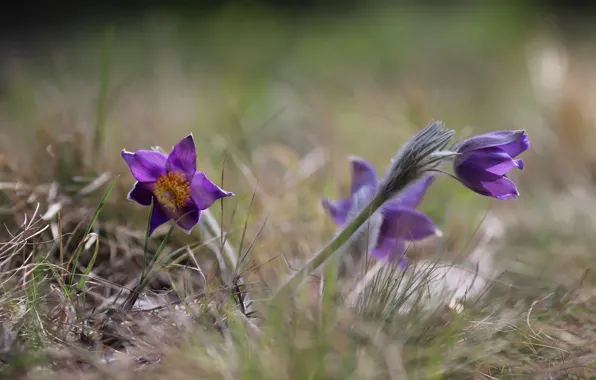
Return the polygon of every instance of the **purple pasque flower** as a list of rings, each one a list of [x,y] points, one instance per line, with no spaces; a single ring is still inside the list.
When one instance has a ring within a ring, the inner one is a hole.
[[[370,254],[377,259],[391,261],[399,260],[400,266],[405,267],[406,261],[404,256],[406,249],[406,242],[422,240],[433,235],[441,235],[440,231],[429,217],[416,210],[428,188],[435,179],[434,175],[428,175],[409,185],[397,195],[397,198],[386,202],[380,209],[380,224],[377,231],[371,231],[371,235],[376,234],[376,240],[373,244]],[[350,196],[345,199],[337,201],[331,201],[323,198],[322,204],[338,225],[343,226],[353,212],[352,208],[356,206],[357,196],[364,194],[371,200],[378,186],[377,173],[375,167],[366,160],[356,157],[351,159],[352,165],[352,180]]]
[[[175,145],[171,153],[167,156],[160,152],[152,150],[139,150],[133,153],[123,149],[121,155],[128,165],[132,174],[137,181],[128,195],[128,199],[133,200],[142,205],[149,206],[153,198],[154,205],[150,222],[150,236],[156,228],[172,219],[187,233],[197,224],[200,218],[201,212],[209,207],[218,199],[234,195],[233,193],[223,190],[209,180],[203,172],[196,172],[196,150],[192,133]]]
[[[455,175],[466,187],[479,194],[503,200],[510,198],[517,198],[519,194],[515,184],[507,176],[507,172],[516,167],[521,170],[525,167],[523,160],[515,158],[530,147],[530,141],[524,130],[506,130],[493,132],[473,137],[463,142],[457,150],[458,155],[454,160],[453,166]]]

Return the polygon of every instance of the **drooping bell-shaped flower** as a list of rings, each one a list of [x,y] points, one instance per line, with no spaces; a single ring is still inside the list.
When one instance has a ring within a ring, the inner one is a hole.
[[[530,141],[524,130],[515,130],[513,131],[497,131],[473,137],[463,142],[457,150],[458,156],[454,159],[453,166],[455,175],[466,187],[479,194],[503,200],[518,197],[519,193],[516,186],[506,175],[512,168],[524,169],[524,164],[523,160],[515,158],[530,147]]]
[[[380,260],[398,261],[403,268],[407,264],[404,255],[406,248],[406,242],[422,240],[433,235],[440,235],[440,231],[429,217],[416,210],[428,188],[435,179],[434,175],[428,175],[411,184],[399,193],[396,198],[385,203],[378,212],[382,217],[370,219],[380,221],[379,226],[372,226],[377,228],[370,233],[376,238],[370,250],[371,255]],[[372,199],[378,185],[377,172],[372,164],[362,158],[352,158],[352,182],[350,196],[342,200],[334,201],[323,199],[322,204],[339,226],[343,226],[347,221],[353,210],[356,200],[364,194]]]
[[[198,223],[202,211],[208,208],[220,198],[232,196],[233,193],[223,190],[209,180],[203,172],[196,172],[196,150],[192,133],[175,145],[171,153],[167,156],[160,152],[152,150],[139,150],[133,153],[123,149],[121,155],[128,165],[132,174],[137,181],[128,195],[128,199],[133,200],[142,205],[149,206],[154,201],[149,233],[152,234],[156,228],[172,219],[176,221],[177,225],[187,233]]]

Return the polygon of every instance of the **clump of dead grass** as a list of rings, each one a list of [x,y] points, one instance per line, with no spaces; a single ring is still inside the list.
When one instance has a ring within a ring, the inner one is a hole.
[[[36,132],[37,148],[27,152],[27,166],[1,155],[0,218],[6,228],[0,231],[1,290],[0,305],[0,357],[5,378],[157,379],[220,378],[429,379],[542,378],[570,376],[589,378],[595,339],[592,332],[594,308],[593,276],[583,270],[590,265],[589,197],[569,187],[569,181],[589,177],[592,137],[589,88],[580,75],[564,88],[563,95],[546,100],[530,123],[532,136],[544,137],[520,181],[531,191],[510,210],[505,205],[497,215],[508,228],[496,249],[481,242],[496,226],[483,224],[467,247],[467,231],[448,236],[443,250],[424,246],[426,267],[413,277],[384,268],[366,284],[359,278],[336,284],[336,294],[320,294],[320,279],[316,277],[281,309],[267,309],[268,291],[320,246],[331,233],[314,201],[337,169],[328,158],[334,153],[318,145],[302,156],[283,144],[252,144],[238,150],[222,141],[240,175],[231,179],[247,188],[246,204],[238,206],[230,231],[197,239],[173,233],[166,249],[168,254],[182,248],[188,254],[161,269],[130,311],[113,312],[108,326],[100,328],[108,312],[118,309],[133,288],[143,265],[144,214],[122,200],[129,184],[124,178],[118,181],[88,235],[84,230],[117,170],[102,172],[92,152],[102,131],[87,135],[75,129],[58,133],[43,122]],[[487,256],[489,250],[497,270],[481,274],[483,261],[465,269],[489,286],[476,297],[459,297],[455,303],[445,302],[457,292],[442,294],[432,303],[432,284],[442,277],[455,255],[459,265],[475,252]],[[232,240],[235,233],[255,257],[228,278],[216,264],[222,236]],[[355,124],[354,139],[362,139],[361,120],[346,120],[338,110],[319,101],[325,121],[344,128],[347,122]],[[421,86],[419,99],[402,106],[415,107],[420,121],[433,106],[424,100],[432,91]],[[74,274],[79,281],[95,256],[83,290],[74,292],[63,285]],[[381,146],[391,146],[401,132],[387,135],[386,128],[375,132],[384,137]],[[38,116],[46,123],[69,124],[66,115]],[[245,291],[257,309],[257,320],[243,308]],[[76,268],[72,268],[73,253],[83,246]],[[390,93],[374,93],[394,107]],[[366,95],[364,102],[377,113],[378,105]],[[557,54],[545,58],[559,60],[557,70],[567,69]],[[148,248],[154,252],[160,244],[157,238]],[[538,191],[531,181],[539,181],[545,191]],[[100,111],[95,126],[105,123]]]
[[[268,307],[269,289],[313,251],[314,242],[302,243],[287,231],[291,223],[271,226],[262,212],[264,201],[286,210],[301,210],[301,198],[290,190],[299,185],[312,192],[313,174],[325,166],[302,159],[286,160],[287,177],[276,194],[256,186],[237,235],[242,243],[233,254],[242,265],[229,273],[218,264],[226,243],[233,244],[230,232],[212,229],[197,241],[173,233],[163,255],[178,253],[173,261],[159,270],[131,308],[122,309],[131,296],[143,266],[144,236],[142,219],[128,218],[132,207],[114,199],[125,196],[126,186],[112,183],[114,175],[80,168],[77,164],[85,161],[84,152],[66,148],[67,158],[55,157],[63,166],[51,166],[45,176],[27,176],[7,166],[3,172],[2,195],[9,205],[5,214],[0,257],[2,268],[2,337],[0,351],[4,374],[13,378],[108,378],[121,379],[170,377],[184,379],[199,373],[202,378],[354,378],[426,379],[435,377],[468,378],[520,375],[546,376],[543,366],[553,367],[550,373],[561,373],[590,359],[580,333],[565,331],[564,319],[579,315],[576,293],[582,284],[559,284],[534,278],[500,262],[495,269],[485,260],[515,246],[516,236],[527,235],[530,231],[507,232],[507,243],[496,223],[482,223],[462,255],[427,243],[425,256],[407,273],[369,263],[364,276],[341,280],[321,291],[321,279],[313,276],[311,283],[283,302],[283,309]],[[468,282],[446,286],[453,270]],[[267,261],[294,251],[293,260],[278,260],[273,270]],[[148,250],[155,252],[161,243],[158,238],[149,242]],[[85,284],[80,289],[69,287],[70,278]],[[83,183],[76,180],[80,172],[89,175]],[[454,266],[454,257],[459,265],[473,260],[468,268]],[[507,219],[508,229],[517,228],[514,220]],[[482,279],[481,293],[473,286]],[[81,251],[75,267],[72,257]],[[305,226],[304,236],[314,233]],[[261,251],[251,260],[253,250]]]
[[[263,301],[268,297],[272,276],[258,274],[266,267],[247,260],[244,269],[227,278],[217,266],[193,255],[193,250],[214,241],[215,249],[223,246],[223,234],[196,244],[174,236],[168,244],[168,253],[184,248],[181,259],[161,269],[131,310],[119,310],[130,294],[142,265],[144,235],[140,228],[118,226],[117,208],[123,205],[105,198],[101,212],[88,231],[84,231],[112,177],[99,175],[76,192],[64,182],[29,183],[22,179],[4,184],[3,195],[10,200],[13,219],[7,223],[1,252],[3,271],[2,321],[3,335],[1,352],[6,376],[36,378],[62,378],[70,376],[123,379],[168,377],[184,379],[195,373],[204,378],[316,378],[337,379],[353,376],[364,378],[427,379],[435,376],[469,378],[478,373],[493,374],[501,356],[510,360],[518,346],[511,343],[515,336],[524,338],[522,347],[536,347],[547,344],[548,339],[535,323],[535,314],[524,314],[530,305],[522,302],[506,309],[485,300],[475,304],[462,298],[463,310],[443,302],[429,303],[431,285],[438,272],[440,257],[426,260],[429,264],[412,277],[386,266],[370,280],[356,279],[356,289],[362,280],[363,295],[355,294],[354,282],[339,282],[334,289],[347,298],[320,293],[318,285],[305,287],[281,309],[268,309]],[[78,282],[90,266],[84,287],[74,292],[66,281],[75,273]],[[258,313],[258,320],[245,309],[244,294],[249,294]],[[530,364],[509,362],[501,374]],[[242,284],[237,281],[245,276],[266,280]],[[72,268],[72,258],[79,248],[82,252],[76,268]],[[550,346],[560,350],[559,342],[549,341]],[[160,243],[154,241],[149,248],[155,250]],[[114,187],[114,195],[123,194],[121,189]],[[272,239],[265,231],[263,238]],[[247,242],[248,250],[255,244]]]

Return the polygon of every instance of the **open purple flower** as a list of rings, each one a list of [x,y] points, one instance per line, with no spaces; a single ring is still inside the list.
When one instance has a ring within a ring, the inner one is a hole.
[[[153,233],[156,228],[172,219],[187,233],[198,223],[201,212],[209,207],[220,198],[232,196],[231,192],[224,191],[208,179],[204,173],[196,171],[196,150],[192,133],[175,145],[169,156],[154,150],[139,150],[133,153],[123,149],[121,155],[129,166],[131,172],[137,181],[128,195],[128,199],[133,200],[142,205],[149,206],[154,201],[149,234]]]
[[[432,174],[418,180],[407,187],[399,193],[396,199],[386,202],[380,209],[381,221],[377,236],[376,241],[370,252],[371,255],[378,259],[390,261],[399,260],[400,266],[405,267],[406,261],[404,256],[406,249],[406,242],[422,240],[431,236],[441,234],[434,222],[427,216],[416,210],[426,191],[435,178]],[[328,211],[336,223],[341,226],[345,224],[354,206],[357,193],[361,194],[366,193],[371,199],[378,185],[376,168],[366,160],[359,158],[352,158],[352,183],[350,196],[343,200],[335,201],[323,199],[322,203],[324,208]]]
[[[521,170],[525,167],[522,159],[513,159],[530,147],[530,141],[524,130],[516,130],[514,131],[497,131],[473,137],[463,142],[457,151],[459,155],[455,158],[453,165],[455,175],[465,186],[477,193],[503,200],[510,198],[516,198],[519,194],[515,184],[507,177],[506,173],[515,167]]]

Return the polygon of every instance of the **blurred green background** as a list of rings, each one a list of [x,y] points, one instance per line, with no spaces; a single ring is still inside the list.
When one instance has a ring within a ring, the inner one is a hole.
[[[72,180],[73,176],[93,176],[105,171],[122,175],[120,195],[111,197],[119,203],[132,180],[119,154],[121,149],[136,150],[158,145],[167,149],[191,131],[195,134],[201,170],[218,180],[225,165],[225,186],[238,195],[227,203],[242,216],[258,183],[256,212],[269,213],[269,237],[291,232],[294,238],[280,249],[278,240],[262,242],[264,252],[307,255],[328,239],[334,228],[318,203],[322,196],[337,198],[345,193],[349,180],[347,156],[356,154],[374,162],[382,172],[397,149],[411,134],[437,118],[465,136],[500,129],[526,129],[533,145],[525,155],[526,170],[512,174],[520,188],[521,198],[514,202],[495,202],[470,192],[448,177],[437,182],[421,207],[444,229],[453,247],[464,247],[489,208],[502,211],[524,244],[549,239],[590,241],[591,207],[573,192],[582,188],[589,200],[594,174],[594,59],[596,34],[580,8],[570,15],[567,8],[492,1],[469,4],[427,4],[379,2],[325,5],[308,11],[253,2],[229,2],[208,11],[160,8],[82,18],[56,28],[34,32],[4,45],[0,78],[0,136],[2,180],[35,183]],[[110,215],[141,229],[143,216],[131,216],[127,207]],[[580,268],[592,264],[583,250]],[[553,256],[568,258],[550,244]]]
[[[323,371],[336,374],[325,378],[345,378],[357,366],[363,373],[352,378],[372,378],[380,370],[379,359],[395,365],[401,357],[412,378],[494,378],[511,373],[538,373],[584,353],[591,362],[594,350],[596,209],[596,33],[593,7],[557,2],[488,1],[416,2],[371,1],[284,3],[243,1],[185,3],[181,0],[169,4],[90,2],[23,4],[24,13],[0,12],[0,226],[1,272],[16,284],[13,290],[3,286],[5,305],[32,301],[30,340],[35,341],[38,322],[38,281],[55,279],[47,270],[30,274],[36,263],[63,263],[72,257],[84,229],[112,178],[120,178],[93,226],[96,252],[86,247],[79,264],[94,270],[83,315],[95,312],[96,302],[118,298],[122,289],[132,287],[143,266],[147,209],[125,199],[134,181],[119,152],[159,146],[167,150],[192,131],[197,145],[198,169],[236,195],[210,208],[235,250],[251,250],[243,275],[257,309],[266,306],[272,290],[332,237],[337,227],[319,204],[322,197],[337,199],[346,196],[350,183],[349,156],[356,155],[373,162],[382,173],[402,143],[432,120],[442,120],[462,138],[501,129],[526,129],[532,145],[523,155],[525,170],[510,172],[522,195],[516,200],[500,201],[475,194],[446,175],[435,181],[419,208],[436,222],[444,236],[420,243],[408,250],[409,262],[438,257],[441,265],[467,256],[468,274],[483,276],[490,285],[482,302],[470,301],[462,315],[446,309],[432,316],[429,327],[414,312],[387,322],[388,342],[406,337],[403,354],[378,337],[385,322],[370,327],[360,315],[346,316],[336,302],[318,302],[318,283],[299,294],[305,298],[278,316],[274,313],[256,323],[266,338],[246,339],[242,328],[231,348],[208,319],[186,338],[190,346],[171,351],[157,369],[173,380],[201,373],[206,378],[220,378],[229,371],[250,378],[322,378]],[[201,283],[188,256],[158,272],[147,290],[180,289],[193,296],[217,283],[213,261],[217,246],[195,248],[197,266],[208,274],[204,288],[187,287],[187,279]],[[49,227],[25,242],[7,245],[33,215],[43,215]],[[175,228],[166,251],[207,240],[197,228],[190,237]],[[154,323],[145,333],[158,341],[154,349],[178,340],[178,336],[153,333],[168,323]],[[155,251],[168,227],[164,225],[151,237],[149,251]],[[48,297],[50,310],[68,303]],[[344,319],[327,332],[318,325]],[[29,297],[10,298],[11,291],[30,293]],[[99,365],[98,378],[109,376]],[[448,277],[441,284],[457,287]],[[360,355],[374,344],[373,354]],[[400,302],[387,291],[388,299]]]

